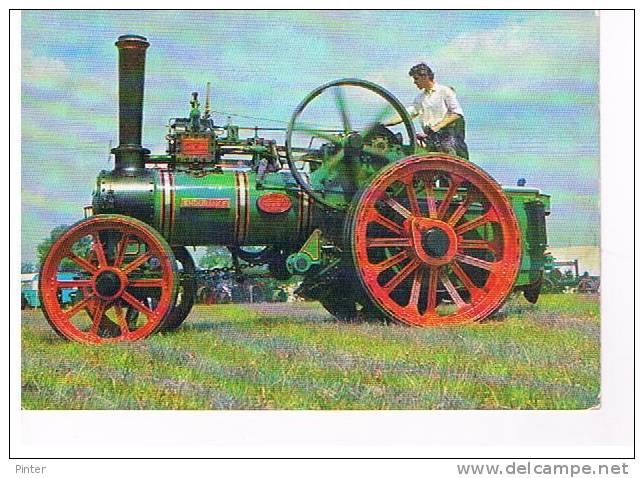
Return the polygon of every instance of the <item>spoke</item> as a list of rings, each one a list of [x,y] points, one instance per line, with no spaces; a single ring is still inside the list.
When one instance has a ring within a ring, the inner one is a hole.
[[[303,126],[299,128],[293,128],[293,132],[303,132],[309,134],[314,137],[319,137],[317,138],[323,139],[336,145],[342,145],[342,139],[337,136],[321,130],[313,128],[309,128]]]
[[[407,306],[415,310],[415,312],[418,312],[418,302],[419,300],[423,274],[423,269],[419,267],[415,270],[412,287],[410,293],[410,297]]]
[[[144,263],[153,257],[151,253],[148,252],[140,256],[130,263],[126,265],[123,269],[123,271],[127,274],[135,270]]]
[[[334,89],[336,104],[338,108],[341,115],[343,126],[344,133],[347,134],[352,131],[347,109],[346,98],[344,94],[344,90],[339,86]]]
[[[95,266],[85,259],[73,253],[69,253],[67,257],[71,260],[77,264],[86,271],[93,274],[98,270]]]
[[[468,194],[467,198],[459,204],[457,208],[446,222],[451,226],[455,226],[456,224],[467,211],[472,201],[469,194]]]
[[[445,195],[437,212],[438,219],[442,219],[446,213],[456,192],[462,181],[463,180],[457,180],[454,176],[450,176],[450,185]]]
[[[434,316],[437,303],[437,296],[438,280],[439,272],[438,268],[434,267],[430,267],[428,273],[428,288],[427,305],[426,312]]]
[[[460,236],[458,244],[459,249],[475,249],[488,250],[492,251],[493,250],[491,242],[484,240],[465,239]]]
[[[400,236],[404,234],[403,228],[395,222],[385,217],[376,211],[375,213],[370,214],[369,222],[374,222],[384,227],[394,233]]]
[[[115,303],[114,306],[119,325],[121,328],[122,335],[126,335],[130,333],[129,327],[127,323],[126,316],[121,306],[120,305]]]
[[[321,159],[317,158],[311,158],[303,157],[295,160],[295,161],[304,162],[314,163],[319,164],[323,162]]]
[[[390,257],[379,263],[373,265],[377,272],[381,272],[394,266],[398,264],[408,257],[407,251],[402,251]]]
[[[335,172],[335,168],[339,162],[341,162],[344,157],[344,150],[340,149],[337,153],[330,157],[328,161],[324,162],[323,163],[323,167],[328,170]]]
[[[491,241],[489,242],[490,248],[494,256],[494,259],[497,260],[502,257],[503,251],[503,240],[501,235],[495,235]]]
[[[455,256],[456,259],[461,262],[467,264],[483,269],[490,271],[493,271],[496,267],[496,263],[487,261],[474,257],[460,253],[457,253]]]
[[[343,158],[344,156],[344,152],[341,148],[337,153],[332,156],[327,160],[322,162],[322,166],[320,168],[321,171],[323,171],[326,177],[329,178],[337,176],[337,171],[336,167]]]
[[[92,244],[92,249],[95,253],[99,264],[99,267],[103,267],[107,266],[107,262],[104,249],[97,232],[92,234],[93,243]]]
[[[436,199],[434,193],[434,187],[432,183],[430,178],[426,178],[424,181],[424,186],[429,215],[429,218],[436,218],[437,214]]]
[[[482,293],[482,290],[475,285],[470,278],[457,262],[452,262],[451,265],[452,270],[462,283],[465,288],[469,291],[472,303],[476,297]]]
[[[407,263],[403,268],[386,283],[383,287],[386,291],[390,292],[392,291],[415,270],[419,267],[419,260],[413,259]]]
[[[491,209],[485,213],[477,218],[469,221],[455,228],[456,234],[460,236],[469,231],[477,228],[487,223],[492,222],[498,222],[498,218],[495,212]]]
[[[407,195],[410,202],[411,211],[414,216],[421,216],[421,214],[414,185],[413,182],[413,178],[411,178],[409,183],[405,184]]]
[[[140,302],[132,295],[128,291],[124,291],[121,298],[141,313],[145,315],[149,318],[150,316],[154,315],[155,312],[151,309],[144,305]]]
[[[366,247],[411,247],[411,240],[406,237],[397,237],[395,238],[383,237],[381,238],[367,238]]]
[[[82,280],[57,280],[57,288],[74,288],[87,287],[91,287],[93,283],[90,279],[86,279]]]
[[[93,312],[89,315],[93,315],[93,321],[91,329],[89,331],[90,334],[94,335],[98,334],[99,327],[103,319],[104,314],[106,309],[107,303],[100,300],[95,301],[95,306]]]
[[[114,260],[113,266],[119,268],[123,261],[127,247],[128,243],[129,235],[123,233],[123,235],[117,246],[116,254]]]
[[[69,320],[82,309],[89,305],[90,301],[94,298],[94,294],[92,292],[91,294],[75,304],[75,305],[68,310],[64,311],[66,320]]]
[[[161,288],[167,285],[163,279],[135,279],[129,281],[127,285],[133,287],[138,287]]]
[[[463,306],[467,305],[463,300],[453,284],[446,273],[443,269],[440,274],[440,279],[453,301],[458,308],[462,308]]]
[[[410,217],[412,214],[410,211],[397,201],[393,198],[390,198],[384,201],[384,202],[406,219]]]
[[[393,108],[389,103],[376,115],[373,122],[364,130],[362,137],[369,138],[373,133],[381,124],[384,119],[391,115]]]

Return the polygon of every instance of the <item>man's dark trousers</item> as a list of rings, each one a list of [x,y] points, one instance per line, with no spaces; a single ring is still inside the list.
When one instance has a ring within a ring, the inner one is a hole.
[[[427,134],[426,145],[431,151],[442,152],[469,160],[469,155],[467,146],[465,142],[465,120],[460,116],[459,118],[437,132],[434,132],[425,127],[425,133]]]

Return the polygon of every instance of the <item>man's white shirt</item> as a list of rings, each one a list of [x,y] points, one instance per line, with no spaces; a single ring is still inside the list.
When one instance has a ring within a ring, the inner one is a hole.
[[[417,96],[412,105],[406,109],[412,118],[419,116],[423,127],[427,126],[432,127],[439,123],[448,113],[452,113],[464,116],[462,109],[452,88],[435,83],[432,89],[428,91],[424,90]]]

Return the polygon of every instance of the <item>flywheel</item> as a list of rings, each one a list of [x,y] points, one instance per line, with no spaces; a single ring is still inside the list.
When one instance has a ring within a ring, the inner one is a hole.
[[[416,136],[412,120],[404,107],[397,98],[381,86],[365,80],[347,78],[330,82],[312,91],[298,106],[292,116],[287,130],[285,146],[289,167],[299,187],[318,204],[332,210],[346,211],[355,196],[375,173],[385,165],[415,152]],[[390,129],[381,124],[393,117],[401,118],[401,125]]]
[[[519,226],[511,205],[498,183],[482,170],[471,163],[440,153],[408,157],[380,171],[357,201],[349,220],[346,238],[351,247],[353,266],[368,300],[389,318],[417,326],[433,326],[482,320],[498,309],[512,290],[519,269],[521,249]]]

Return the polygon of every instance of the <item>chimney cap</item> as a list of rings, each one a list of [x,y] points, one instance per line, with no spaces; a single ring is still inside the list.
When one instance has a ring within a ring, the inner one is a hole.
[[[141,35],[131,34],[125,34],[127,35],[122,35],[118,37],[118,41],[142,41],[147,42],[147,38]]]
[[[115,44],[119,49],[125,48],[126,49],[147,49],[150,44],[145,37],[139,35],[129,34],[119,36]]]

